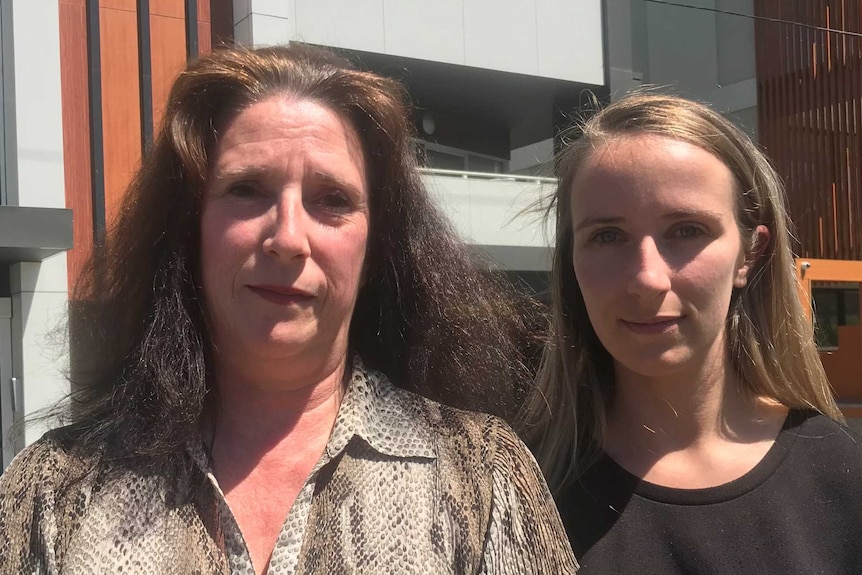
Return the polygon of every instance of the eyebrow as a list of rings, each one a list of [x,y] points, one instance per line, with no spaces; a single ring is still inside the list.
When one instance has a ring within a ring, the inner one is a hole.
[[[697,209],[691,209],[689,210],[677,210],[664,215],[661,219],[670,220],[677,220],[695,217],[701,217],[715,220],[719,220],[723,217],[721,214],[709,210]]]
[[[269,170],[263,168],[251,166],[244,166],[237,168],[220,170],[216,170],[213,176],[216,181],[234,180],[262,178],[268,174]],[[341,188],[349,192],[359,193],[359,188],[355,185],[347,181],[332,174],[316,170],[307,175],[317,182],[335,186]]]
[[[721,215],[715,212],[708,210],[692,209],[690,210],[676,210],[663,215],[662,220],[676,221],[689,218],[695,218],[699,217],[717,220],[721,220]],[[599,225],[617,225],[625,222],[627,220],[622,217],[586,217],[579,221],[574,227],[575,233],[583,229]]]
[[[585,228],[586,228],[598,225],[610,225],[623,223],[626,218],[618,217],[587,217],[580,220],[574,228],[574,232],[577,232]]]
[[[344,189],[346,191],[356,193],[358,194],[360,190],[356,185],[349,182],[330,173],[318,171],[314,171],[309,174],[315,181],[320,182]]]
[[[266,170],[255,167],[247,167],[222,169],[220,170],[216,168],[213,172],[213,178],[218,181],[259,177],[265,174]]]

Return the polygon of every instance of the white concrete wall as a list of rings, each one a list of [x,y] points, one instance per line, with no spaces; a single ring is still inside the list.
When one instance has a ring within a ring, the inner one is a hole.
[[[3,0],[3,69],[6,91],[4,102],[8,203],[20,206],[62,208],[66,206],[64,180],[59,35],[59,8],[56,0]],[[67,297],[67,267],[65,253],[39,263],[21,263],[11,266],[12,334],[12,374],[21,380],[24,388],[24,417],[29,416],[63,398],[70,390],[64,375],[67,363],[66,353],[62,346],[65,339],[52,336],[65,318]],[[24,438],[26,443],[32,442],[44,432],[44,426],[27,427]]]
[[[59,7],[56,0],[15,0],[12,4],[12,36],[13,54],[4,54],[4,59],[14,56],[14,91],[6,109],[7,116],[12,105],[14,113],[14,126],[5,126],[15,131],[15,148],[7,151],[7,158],[16,160],[17,183],[12,181],[8,191],[9,204],[33,207],[65,207],[61,91],[60,74],[59,23]]]
[[[537,248],[546,249],[553,240],[553,222],[543,222],[543,213],[539,209],[543,199],[549,198],[555,188],[553,184],[502,178],[498,179],[465,178],[458,176],[444,176],[433,174],[424,174],[423,179],[429,191],[449,218],[461,238],[471,245],[510,247],[514,250],[525,248]],[[520,267],[520,269],[548,270],[550,261],[535,261],[530,268]]]
[[[26,418],[56,404],[70,392],[69,385],[64,375],[68,362],[63,329],[67,306],[66,273],[66,254],[59,254],[39,263],[24,262],[11,266],[13,357],[13,375],[20,380],[23,388],[23,411]],[[39,425],[27,425],[23,441],[28,444],[36,440],[47,430],[49,422],[39,422]]]
[[[234,0],[235,39],[240,43],[256,45],[280,44],[295,40],[316,44],[581,82],[600,86],[604,80],[601,8],[601,0]]]

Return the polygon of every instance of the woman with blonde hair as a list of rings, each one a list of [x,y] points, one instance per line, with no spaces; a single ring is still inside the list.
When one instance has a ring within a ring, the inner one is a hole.
[[[799,301],[791,247],[790,224],[779,179],[759,149],[730,121],[703,105],[673,96],[637,93],[612,104],[581,126],[582,135],[564,150],[558,162],[560,181],[552,204],[556,209],[556,249],[553,266],[553,337],[545,352],[539,380],[543,395],[527,406],[524,414],[539,461],[553,490],[583,573],[844,573],[858,571],[862,545],[855,534],[862,516],[858,487],[862,472],[859,437],[845,426],[818,357],[810,324]]]

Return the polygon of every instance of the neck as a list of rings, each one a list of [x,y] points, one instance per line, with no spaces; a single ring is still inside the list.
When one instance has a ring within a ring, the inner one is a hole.
[[[289,436],[329,435],[343,397],[345,370],[347,366],[346,355],[342,355],[338,362],[320,362],[313,377],[307,366],[283,367],[277,372],[291,376],[279,378],[270,376],[273,370],[267,370],[262,364],[253,380],[243,370],[225,369],[216,372],[215,383],[218,392],[218,408],[214,415],[211,440],[221,449],[229,449],[233,446],[248,454],[269,451]]]
[[[729,367],[729,361],[722,360],[700,366],[698,370],[661,377],[643,377],[617,364],[613,404],[609,410],[604,449],[618,463],[637,476],[664,485],[679,487],[704,487],[735,479],[755,465],[770,447],[782,426],[787,410],[776,402],[756,397],[749,393]]]
[[[723,433],[725,421],[731,413],[742,410],[745,399],[735,379],[722,370],[703,370],[699,373],[678,374],[668,377],[647,377],[636,374],[617,364],[613,404],[609,413],[609,430],[652,444],[690,444]]]

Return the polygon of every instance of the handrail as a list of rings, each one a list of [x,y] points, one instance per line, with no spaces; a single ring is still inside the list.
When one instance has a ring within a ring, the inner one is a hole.
[[[559,181],[555,178],[532,176],[517,174],[476,172],[430,168],[419,168],[420,172],[424,174],[445,176],[452,177],[460,177],[466,179],[474,178],[478,179],[511,181],[519,181],[535,183],[552,184],[556,185]]]

